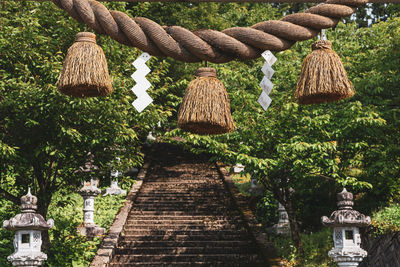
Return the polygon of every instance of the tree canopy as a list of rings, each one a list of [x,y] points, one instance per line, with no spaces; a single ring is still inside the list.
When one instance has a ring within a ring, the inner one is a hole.
[[[310,51],[312,40],[295,44],[291,49],[276,54],[278,60],[274,65],[272,104],[266,112],[256,102],[260,92],[262,59],[246,62],[236,61],[216,66],[218,77],[228,90],[233,116],[237,125],[237,132],[219,136],[199,136],[185,133],[176,128],[176,116],[184,91],[200,64],[186,64],[167,58],[152,58],[149,64],[152,72],[147,76],[153,86],[148,91],[155,101],[139,115],[130,103],[136,98],[130,90],[134,84],[130,76],[135,69],[131,64],[141,52],[121,45],[107,37],[98,35],[98,44],[103,48],[107,58],[114,89],[109,97],[78,99],[61,95],[55,87],[67,49],[73,42],[76,33],[86,29],[50,2],[3,1],[0,7],[0,171],[0,197],[17,203],[29,185],[39,197],[40,211],[45,216],[53,194],[62,186],[74,191],[85,178],[108,175],[117,156],[123,159],[120,167],[139,166],[143,159],[141,147],[146,136],[161,121],[163,126],[156,131],[168,142],[178,142],[173,137],[183,137],[181,143],[196,152],[205,151],[227,164],[245,164],[245,172],[258,179],[273,196],[288,208],[293,228],[312,230],[320,228],[319,218],[335,208],[335,193],[343,185],[358,195],[359,208],[365,213],[389,202],[398,202],[400,194],[400,99],[399,94],[400,72],[400,20],[398,16],[399,5],[384,6],[385,14],[378,8],[372,10],[373,18],[384,18],[387,22],[380,22],[368,27],[362,27],[369,15],[360,9],[357,19],[345,21],[327,33],[334,49],[341,57],[350,79],[354,84],[357,94],[351,99],[336,103],[306,106],[298,105],[292,95],[300,72],[302,60]],[[210,28],[218,30],[233,26],[247,26],[263,20],[277,19],[287,12],[297,12],[303,5],[293,6],[256,3],[107,3],[108,7],[126,12],[134,16],[145,16],[165,25],[182,25],[189,29]],[[89,162],[96,167],[87,173],[79,170]]]

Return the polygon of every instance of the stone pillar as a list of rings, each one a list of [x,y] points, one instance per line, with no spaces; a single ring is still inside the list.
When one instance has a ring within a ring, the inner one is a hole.
[[[95,196],[93,195],[82,195],[82,196],[84,199],[84,205],[83,209],[84,215],[84,224],[94,224],[94,210],[95,212],[94,205],[94,200]]]
[[[105,231],[105,229],[98,226],[94,223],[94,210],[95,212],[94,204],[94,200],[97,195],[101,193],[100,189],[97,188],[98,180],[93,179],[89,182],[85,182],[83,187],[79,191],[80,195],[84,198],[83,209],[84,214],[83,219],[83,223],[77,229],[80,234],[86,236],[90,238],[103,235]]]
[[[333,212],[330,217],[323,216],[321,219],[323,225],[333,227],[333,233],[334,247],[328,252],[328,256],[332,258],[336,263],[337,261],[339,267],[343,267],[358,266],[361,261],[367,256],[367,252],[360,247],[361,239],[359,232],[359,227],[365,227],[369,225],[371,221],[370,217],[366,216],[355,210],[353,210],[353,194],[349,192],[344,188],[342,192],[337,194],[338,206],[339,209]]]
[[[281,203],[278,203],[278,214],[279,218],[278,223],[273,226],[274,232],[277,234],[289,234],[290,232],[290,225],[287,212],[286,211],[284,207]]]

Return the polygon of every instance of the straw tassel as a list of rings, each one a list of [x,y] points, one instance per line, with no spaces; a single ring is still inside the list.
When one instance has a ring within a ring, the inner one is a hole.
[[[64,94],[76,97],[86,97],[103,96],[112,92],[112,86],[108,71],[107,61],[103,51],[96,43],[96,38],[95,34],[88,32],[81,32],[76,35],[75,43],[69,48],[63,65],[63,69],[57,84],[58,90]]]
[[[332,45],[330,41],[326,40],[318,40],[312,46],[312,53],[306,57],[303,63],[301,73],[296,90],[295,95],[300,104],[314,104],[326,102],[332,102],[351,97],[354,95],[354,91],[352,83],[348,80],[346,72],[338,55],[331,49]]]
[[[178,115],[178,126],[182,129],[193,133],[202,135],[213,134],[221,134],[230,132],[234,130],[235,126],[230,110],[230,104],[227,92],[224,86],[216,77],[216,70],[212,68],[199,68],[196,72],[196,76],[195,80],[191,81],[185,93]]]

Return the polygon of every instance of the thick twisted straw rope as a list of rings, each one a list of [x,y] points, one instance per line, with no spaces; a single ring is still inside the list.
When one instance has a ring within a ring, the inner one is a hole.
[[[310,39],[316,36],[320,30],[335,27],[340,18],[350,16],[358,6],[364,5],[369,0],[328,0],[324,3],[312,7],[302,13],[288,15],[279,20],[273,20],[261,22],[249,27],[235,27],[226,29],[220,32],[210,29],[191,31],[179,26],[161,26],[152,20],[141,17],[131,18],[123,12],[109,10],[102,4],[94,0],[52,0],[57,6],[65,10],[74,18],[80,22],[84,23],[100,34],[106,34],[115,40],[126,45],[136,47],[155,56],[168,56],[180,61],[189,62],[209,61],[215,63],[224,63],[238,58],[242,60],[258,58],[264,50],[282,51],[291,47],[295,42]]]

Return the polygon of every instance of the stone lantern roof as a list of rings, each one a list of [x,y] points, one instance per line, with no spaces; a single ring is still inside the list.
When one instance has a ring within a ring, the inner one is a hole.
[[[95,196],[101,193],[101,191],[97,186],[97,182],[94,182],[96,181],[92,179],[91,182],[85,182],[83,187],[78,190],[78,193],[82,196]]]
[[[3,228],[13,231],[22,230],[46,230],[52,228],[55,222],[51,219],[46,222],[42,215],[36,213],[37,207],[37,197],[31,195],[30,187],[26,196],[21,197],[21,213],[15,216],[9,220],[3,221]]]
[[[353,209],[354,202],[353,201],[353,194],[349,192],[343,187],[343,191],[337,194],[337,201],[338,209],[331,214],[329,218],[324,215],[321,219],[323,226],[338,227],[352,226],[363,227],[370,225],[371,220],[369,216],[366,216],[357,211]]]

